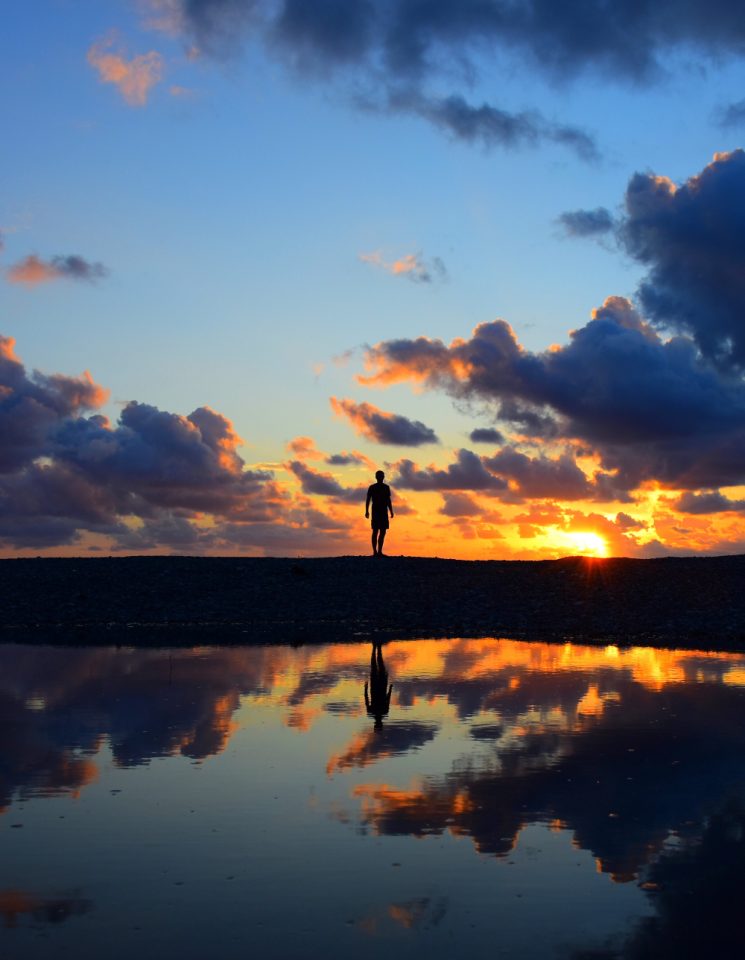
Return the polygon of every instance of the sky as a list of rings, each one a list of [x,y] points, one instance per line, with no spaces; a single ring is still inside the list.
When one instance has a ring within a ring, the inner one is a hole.
[[[315,556],[370,552],[363,497],[378,468],[385,471],[396,511],[386,543],[388,553],[478,559],[544,559],[575,554],[637,556],[745,553],[745,152],[745,24],[734,2],[677,0],[667,4],[526,0],[41,0],[9,4],[0,40],[2,150],[0,154],[0,556],[160,553]]]

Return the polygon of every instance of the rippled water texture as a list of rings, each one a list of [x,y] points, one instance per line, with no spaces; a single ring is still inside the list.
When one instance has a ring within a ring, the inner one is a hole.
[[[370,645],[161,650],[0,647],[0,955],[5,958],[292,957],[480,957],[738,957],[745,872],[745,655],[553,645],[489,639],[391,642],[371,661]]]

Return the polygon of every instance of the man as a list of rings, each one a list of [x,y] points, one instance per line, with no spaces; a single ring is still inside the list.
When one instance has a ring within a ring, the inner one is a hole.
[[[394,516],[391,500],[390,487],[383,482],[385,476],[384,472],[379,470],[375,475],[377,482],[369,487],[366,500],[365,517],[370,518],[370,505],[372,501],[372,517],[371,521],[372,533],[373,556],[383,556],[382,548],[389,525],[388,513],[390,512],[390,518]]]

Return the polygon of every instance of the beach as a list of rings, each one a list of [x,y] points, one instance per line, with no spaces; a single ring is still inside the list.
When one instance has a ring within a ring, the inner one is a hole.
[[[4,597],[0,610],[0,636],[5,642],[153,645],[312,643],[394,638],[495,636],[521,639],[698,649],[740,650],[745,648],[745,556],[647,559],[601,559],[574,557],[549,561],[464,561],[408,557],[260,558],[221,558],[154,556],[86,559],[14,559],[0,561]]]

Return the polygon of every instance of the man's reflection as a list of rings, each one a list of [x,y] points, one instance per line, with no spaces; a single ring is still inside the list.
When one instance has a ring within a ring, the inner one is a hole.
[[[389,713],[392,684],[388,685],[388,673],[383,660],[382,645],[380,641],[373,641],[370,669],[370,681],[365,683],[364,688],[365,702],[368,715],[374,717],[374,730],[382,730],[383,724],[383,717]]]

